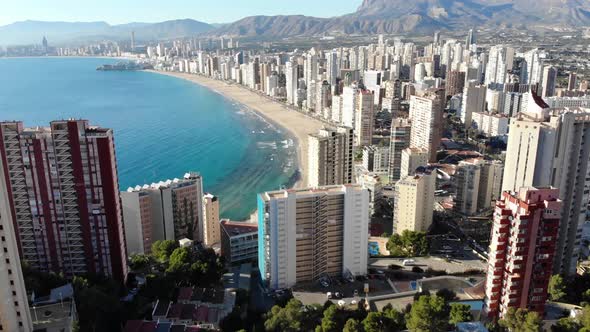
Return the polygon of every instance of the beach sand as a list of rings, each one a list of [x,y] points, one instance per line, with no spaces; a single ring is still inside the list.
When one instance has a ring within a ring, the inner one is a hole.
[[[230,99],[251,109],[261,115],[268,120],[290,132],[296,142],[297,146],[298,161],[301,178],[294,186],[296,188],[302,188],[307,186],[308,180],[307,166],[308,146],[308,134],[316,133],[325,125],[320,121],[309,117],[296,111],[288,109],[280,103],[271,100],[237,84],[230,84],[226,82],[197,75],[183,73],[148,70],[150,72],[161,74],[184,79],[208,88]]]

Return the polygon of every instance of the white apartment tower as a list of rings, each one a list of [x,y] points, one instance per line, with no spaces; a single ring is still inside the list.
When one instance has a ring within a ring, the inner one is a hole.
[[[429,150],[429,162],[436,162],[437,151],[440,145],[442,134],[442,128],[444,105],[445,103],[444,90],[440,90],[429,91],[423,96],[411,96],[410,109],[410,117],[412,125],[410,140],[410,147],[417,148],[424,148]]]
[[[436,175],[426,171],[410,175],[398,181],[395,185],[395,201],[394,206],[393,229],[394,233],[401,234],[404,230],[415,231],[427,231],[432,224],[434,204],[434,194],[436,182]]]
[[[579,241],[583,224],[586,219],[586,207],[588,203],[590,186],[590,170],[588,166],[588,160],[590,156],[590,111],[582,109],[549,110],[542,99],[531,92],[526,112],[522,112],[511,124],[505,163],[502,191],[517,191],[523,187],[532,187],[552,186],[559,189],[559,198],[563,201],[554,265],[554,273],[575,274],[579,250]]]
[[[349,277],[366,274],[368,253],[369,191],[358,185],[341,185],[308,189],[276,191],[263,193],[258,196],[258,229],[259,251],[258,262],[262,279],[271,289],[291,287],[300,282],[314,282],[323,277]]]
[[[327,185],[346,184],[353,182],[353,167],[354,163],[353,146],[353,141],[354,133],[352,129],[345,127],[339,127],[334,129],[326,128],[322,129],[316,134],[312,134],[308,136],[308,166],[309,170],[308,187],[315,187]]]
[[[22,272],[15,228],[13,222],[6,183],[4,177],[0,177],[0,248],[0,290],[0,331],[28,332],[33,331],[33,327],[30,314],[24,280]],[[0,157],[0,169],[3,169],[3,159]]]

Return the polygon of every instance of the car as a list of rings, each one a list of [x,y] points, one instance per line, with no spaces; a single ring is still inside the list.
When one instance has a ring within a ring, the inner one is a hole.
[[[353,293],[354,298],[355,297],[358,297],[359,295],[359,293],[357,289],[355,289]]]
[[[411,259],[405,259],[404,261],[403,259],[402,265],[405,266],[410,266],[414,264],[415,264],[415,260]]]
[[[351,305],[356,305],[357,303],[357,301],[356,300],[352,300],[351,303]]]
[[[339,299],[343,297],[341,293],[339,292],[335,292],[334,297],[335,295],[335,298]]]
[[[355,280],[355,278],[351,275],[347,278],[348,282],[353,283]]]
[[[339,300],[338,303],[339,306],[345,306],[346,304],[347,303],[343,300]]]
[[[333,296],[332,292],[328,292],[326,293],[327,299],[332,299],[333,297]]]
[[[321,280],[320,283],[324,288],[329,287],[329,283],[327,281],[323,280]]]
[[[382,275],[384,274],[384,271],[380,270],[376,270],[376,273]]]

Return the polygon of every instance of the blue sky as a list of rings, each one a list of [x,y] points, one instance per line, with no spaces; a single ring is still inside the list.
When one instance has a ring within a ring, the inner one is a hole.
[[[112,24],[116,24],[132,22],[154,22],[172,19],[185,18],[191,18],[209,23],[225,23],[234,21],[247,16],[256,15],[299,14],[322,17],[336,16],[352,12],[361,4],[362,0],[0,0],[0,25],[7,24],[28,19],[50,21],[105,21]]]

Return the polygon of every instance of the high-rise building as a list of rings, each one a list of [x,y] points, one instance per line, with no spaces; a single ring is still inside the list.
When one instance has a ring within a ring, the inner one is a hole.
[[[428,231],[432,223],[434,206],[434,194],[436,182],[436,175],[422,170],[399,180],[395,185],[393,231],[398,234],[402,234],[404,230],[415,231]]]
[[[327,185],[346,184],[353,182],[353,168],[354,164],[353,145],[353,141],[354,133],[352,129],[345,127],[339,127],[334,129],[326,128],[322,129],[316,134],[310,134],[308,137],[308,167],[309,169],[308,186],[315,187]]]
[[[458,213],[466,215],[473,215],[477,213],[478,209],[478,198],[481,173],[481,169],[478,160],[466,160],[460,162],[456,169],[455,175],[456,191],[456,195],[454,201],[454,210]]]
[[[357,104],[356,108],[354,132],[355,136],[355,146],[364,146],[371,145],[372,141],[374,126],[374,93],[368,90],[361,90],[357,99]]]
[[[410,147],[428,149],[429,153],[429,162],[437,162],[437,153],[442,137],[443,114],[445,103],[444,90],[438,89],[439,90],[429,91],[422,96],[412,96],[410,104],[411,133],[410,140]]]
[[[590,171],[588,167],[588,160],[590,156],[590,112],[582,109],[562,110],[554,110],[550,112],[546,104],[534,94],[530,94],[528,109],[510,123],[510,127],[502,189],[504,191],[518,191],[521,187],[540,186],[552,186],[559,189],[559,197],[562,201],[562,210],[555,256],[554,273],[574,274],[578,257],[582,226],[586,219],[586,207],[589,198],[588,191],[590,184]]]
[[[33,331],[33,327],[29,310],[28,302],[19,254],[17,234],[12,214],[12,209],[9,203],[8,189],[5,180],[5,176],[0,176],[0,245],[3,249],[0,253],[0,295],[2,299],[0,302],[0,331],[28,332]],[[4,158],[0,158],[0,170],[4,169]]]
[[[298,76],[298,72],[297,65],[292,62],[287,62],[285,66],[286,87],[287,99],[287,103],[294,106],[297,102]]]
[[[17,236],[20,257],[37,270],[63,272],[67,277],[87,273],[100,273],[121,280],[125,279],[127,271],[125,243],[113,134],[112,130],[90,126],[86,120],[53,121],[48,128],[25,129],[22,122],[0,122],[0,155],[3,160],[2,174],[7,185],[9,194],[9,203]]]
[[[388,173],[389,183],[394,183],[400,179],[402,151],[410,146],[411,123],[408,119],[396,118],[392,120],[390,139],[390,151],[389,155],[390,159]]]
[[[372,173],[387,174],[388,170],[390,157],[389,156],[390,149],[389,146],[382,146],[372,145],[363,147],[363,151],[362,164],[364,169]]]
[[[221,240],[220,224],[219,211],[219,201],[218,197],[211,194],[205,194],[203,197],[203,244],[206,246],[211,246],[215,244],[219,244]]]
[[[523,187],[517,192],[503,192],[501,200],[497,202],[494,215],[489,252],[488,268],[485,287],[484,313],[491,319],[502,318],[510,308],[521,308],[537,312],[543,317],[552,265],[560,216],[561,202],[558,198],[559,192],[556,188],[545,188]]]
[[[493,83],[499,83],[501,84],[506,83],[508,70],[512,69],[514,57],[514,51],[511,47],[507,47],[503,45],[498,45],[496,46],[492,46],[489,53],[488,61],[486,66],[485,79],[485,84],[487,85]]]
[[[263,193],[258,196],[258,226],[259,252],[258,263],[262,279],[272,289],[290,287],[299,282],[309,282],[316,281],[323,277],[348,277],[366,274],[368,251],[369,192],[358,185],[341,185],[310,189],[275,191]]]
[[[465,84],[465,72],[461,71],[451,70],[453,71],[448,72],[446,80],[446,96],[453,96],[463,92]]]
[[[226,258],[226,263],[230,265],[243,263],[250,261],[256,261],[258,254],[258,226],[256,223],[244,222],[236,222],[224,219],[220,221],[221,233],[221,255]]]
[[[494,202],[500,199],[503,173],[504,169],[503,163],[500,161],[485,161],[480,164],[481,168],[478,195],[478,201],[477,203],[478,209],[485,209],[491,207]]]
[[[466,44],[467,48],[470,48],[470,46],[476,43],[476,37],[475,33],[473,29],[470,29],[467,36],[466,40]]]
[[[524,60],[521,65],[520,80],[520,84],[527,84],[531,85],[540,84],[542,79],[543,71],[543,61],[540,57],[540,53],[539,49],[534,49],[529,51],[524,54]]]
[[[477,112],[481,112],[485,111],[486,103],[486,94],[487,90],[486,86],[477,84],[477,81],[473,80],[468,82],[467,86],[464,87],[462,105],[460,115],[461,121],[465,124],[466,128],[471,128],[472,120],[472,114]]]
[[[555,95],[555,86],[557,82],[557,68],[550,66],[545,66],[543,70],[542,94],[542,98],[551,97]]]
[[[202,177],[197,173],[186,173],[182,179],[175,179],[129,188],[125,192],[121,192],[126,239],[128,248],[128,254],[139,253],[150,253],[153,242],[160,240],[178,240],[186,238],[204,242],[203,192]]]
[[[414,173],[418,167],[428,165],[429,153],[428,149],[420,148],[407,148],[402,151],[401,156],[400,174],[400,178],[404,178]]]

